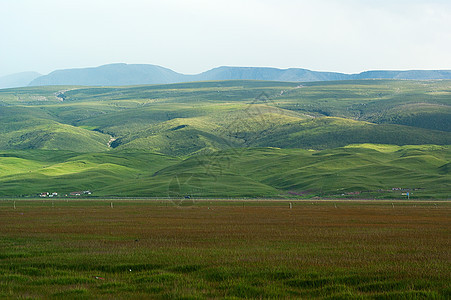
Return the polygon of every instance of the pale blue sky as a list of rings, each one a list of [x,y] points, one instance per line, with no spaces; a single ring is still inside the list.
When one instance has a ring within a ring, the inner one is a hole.
[[[451,1],[447,0],[279,0],[184,0],[147,1],[141,0],[0,0],[0,76],[23,71],[35,71],[46,74],[56,69],[93,66],[116,62],[157,64],[184,73],[197,73],[220,65],[245,66],[298,67],[321,71],[333,71],[353,73],[371,69],[451,69]]]

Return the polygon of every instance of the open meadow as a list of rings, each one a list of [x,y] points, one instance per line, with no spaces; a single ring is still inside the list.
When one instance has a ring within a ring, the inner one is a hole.
[[[446,201],[292,201],[292,209],[289,201],[260,200],[234,201],[153,199],[149,200],[104,199],[90,200],[23,200],[5,199],[0,202],[0,298],[178,298],[191,299],[214,298],[342,298],[413,299],[425,298],[447,299],[451,297],[450,279],[451,275],[451,203]]]

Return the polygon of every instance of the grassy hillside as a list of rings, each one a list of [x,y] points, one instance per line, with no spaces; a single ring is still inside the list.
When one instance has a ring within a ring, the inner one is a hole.
[[[238,182],[244,178],[268,185],[281,193],[302,196],[348,196],[357,194],[361,197],[400,197],[402,192],[392,192],[392,188],[408,189],[420,197],[431,196],[449,197],[451,179],[448,171],[451,154],[449,146],[407,146],[373,145],[365,144],[320,151],[268,148],[238,150],[229,150],[199,157],[192,157],[179,164],[171,166],[160,171],[154,176],[156,180],[163,177],[165,182],[170,182],[176,177],[181,184],[179,190],[188,194],[196,194],[196,188],[211,196],[220,194],[215,191],[216,186],[229,182],[234,176]],[[257,196],[261,188],[255,185],[254,192]],[[237,190],[232,190],[231,195]]]
[[[108,135],[57,122],[54,117],[44,110],[33,107],[11,107],[10,106],[0,108],[0,121],[2,125],[0,129],[0,149],[38,149],[61,150],[70,150],[83,152],[96,151],[104,151],[108,149],[107,144],[110,138]]]
[[[326,149],[356,143],[378,143],[402,145],[411,144],[451,144],[450,122],[451,118],[450,97],[451,81],[413,81],[361,80],[356,81],[322,82],[298,84],[285,82],[241,81],[198,82],[164,85],[121,87],[42,87],[0,90],[0,114],[5,128],[10,127],[9,135],[4,135],[0,149],[66,149],[89,152],[106,150],[110,135],[116,140],[111,143],[112,148],[151,150],[169,155],[184,156],[238,147],[269,147]],[[28,136],[38,137],[31,140]]]
[[[376,123],[393,124],[400,124],[445,131],[450,131],[449,117],[451,113],[450,106],[451,86],[449,81],[409,81],[377,80],[361,80],[357,81],[348,81],[305,83],[297,89],[288,90],[276,99],[282,108],[303,112],[314,113],[319,116],[323,115],[348,118]]]
[[[436,197],[445,198],[450,197],[451,179],[449,163],[451,159],[451,148],[447,146],[403,146],[364,144],[319,151],[298,149],[256,148],[232,149],[206,154],[199,154],[183,160],[150,152],[140,152],[125,150],[85,154],[63,151],[47,151],[37,150],[0,152],[0,195],[31,195],[46,191],[64,194],[80,190],[92,190],[96,196],[138,196],[143,197],[156,196],[183,197],[187,195],[198,197],[341,197],[400,198],[402,192],[410,191],[413,198]]]
[[[67,194],[74,191],[87,190],[99,191],[103,189],[103,194],[110,194],[109,189],[126,180],[135,180],[144,175],[151,174],[168,165],[176,163],[178,159],[148,152],[132,152],[128,151],[91,153],[83,154],[71,151],[54,151],[36,150],[16,151],[0,151],[0,178],[1,186],[0,195],[33,195],[43,192],[57,192],[61,194]],[[127,186],[126,190],[132,188]]]
[[[0,90],[0,150],[4,154],[0,164],[0,195],[30,195],[45,191],[64,193],[79,190],[94,190],[96,195],[113,196],[226,196],[272,197],[276,196],[399,197],[402,190],[391,191],[397,187],[409,189],[420,197],[449,197],[449,146],[451,142],[451,81],[421,81],[365,80],[327,82],[295,83],[239,80],[122,87],[36,87]],[[354,144],[384,144],[388,146],[369,146],[347,147]],[[35,160],[36,153],[47,158]],[[62,157],[58,162],[53,156]]]

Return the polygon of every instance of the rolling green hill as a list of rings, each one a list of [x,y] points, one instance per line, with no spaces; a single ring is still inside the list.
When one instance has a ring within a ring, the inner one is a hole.
[[[378,143],[402,145],[411,144],[450,144],[451,134],[450,81],[414,81],[360,80],[356,81],[322,82],[298,84],[282,82],[239,81],[202,82],[147,86],[90,88],[80,87],[42,87],[4,90],[0,91],[0,114],[23,121],[22,116],[33,117],[30,124],[42,124],[50,120],[53,125],[48,127],[47,133],[54,132],[65,132],[65,136],[71,135],[78,138],[77,142],[65,148],[58,142],[48,142],[44,131],[37,131],[19,122],[14,123],[16,127],[32,131],[32,136],[45,135],[37,140],[28,142],[24,132],[18,137],[6,137],[2,149],[40,148],[44,149],[66,149],[80,151],[105,151],[110,135],[116,139],[111,144],[112,148],[152,150],[169,155],[182,156],[237,147],[266,147],[323,149],[357,143]],[[5,121],[10,127],[14,122]]]
[[[72,86],[34,87],[0,90],[0,195],[31,195],[46,191],[65,193],[78,190],[92,190],[99,196],[182,196],[187,194],[200,196],[261,197],[289,196],[382,197],[400,196],[400,192],[390,190],[396,187],[407,188],[421,197],[449,197],[449,146],[451,142],[451,81],[361,80],[299,83],[238,80],[121,87],[86,87]]]
[[[132,152],[128,151],[91,153],[82,154],[71,151],[26,150],[16,151],[0,151],[0,195],[35,195],[39,193],[49,191],[61,194],[68,194],[74,191],[92,190],[101,195],[109,194],[109,189],[126,180],[135,180],[146,174],[151,174],[168,165],[178,162],[177,158],[146,152]]]
[[[43,192],[57,192],[62,195],[81,190],[91,190],[96,196],[183,197],[187,195],[198,197],[337,197],[400,198],[402,192],[408,191],[416,198],[433,197],[446,198],[450,196],[451,186],[451,176],[449,172],[449,162],[451,158],[451,146],[405,146],[363,144],[319,151],[296,149],[262,148],[239,148],[192,156],[183,160],[151,152],[125,150],[83,154],[67,151],[30,150],[26,151],[0,151],[0,196],[34,195]]]
[[[55,150],[92,151],[103,151],[108,149],[107,143],[110,137],[104,134],[87,130],[82,128],[60,123],[54,120],[54,118],[46,112],[37,108],[19,107],[9,106],[0,108],[0,121],[2,125],[0,129],[0,149],[44,149]]]
[[[232,196],[242,193],[239,187],[229,186],[230,190],[215,190],[231,182],[243,182],[249,192],[248,196],[275,196],[288,193],[292,195],[348,197],[355,194],[365,197],[400,196],[401,192],[392,192],[392,188],[418,189],[412,193],[422,197],[430,195],[438,195],[448,198],[451,187],[449,173],[443,172],[450,160],[450,146],[398,146],[365,144],[320,151],[313,151],[293,149],[263,148],[230,150],[200,157],[193,157],[159,171],[152,178],[166,182],[173,182],[175,177],[179,183],[177,189],[169,186],[169,190],[180,191],[187,194],[205,193],[211,196],[224,194]],[[279,192],[266,190],[263,192],[259,185],[263,183]],[[250,183],[249,179],[256,183]]]

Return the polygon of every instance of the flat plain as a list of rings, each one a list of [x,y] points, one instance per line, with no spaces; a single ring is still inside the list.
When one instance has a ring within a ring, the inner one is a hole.
[[[268,200],[224,201],[186,199],[182,200],[155,199],[149,200],[22,200],[0,200],[0,298],[166,298],[177,299],[232,298],[296,298],[447,299],[451,298],[451,253],[450,249],[451,219],[451,203],[446,201],[292,201],[292,209],[288,200],[274,201]]]

